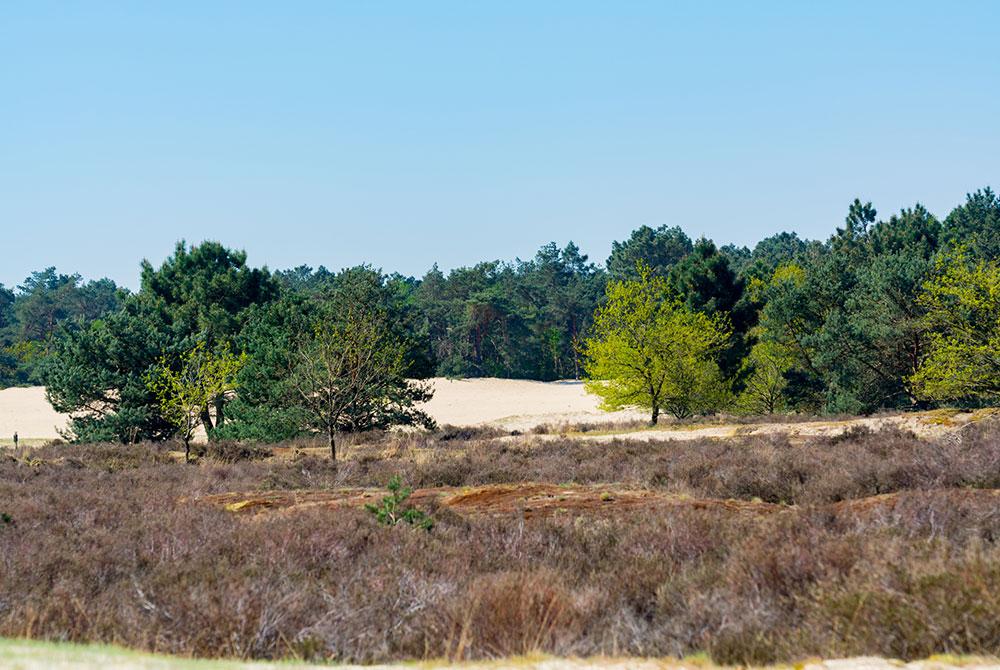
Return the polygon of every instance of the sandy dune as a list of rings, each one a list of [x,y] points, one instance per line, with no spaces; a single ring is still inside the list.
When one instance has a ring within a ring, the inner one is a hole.
[[[41,387],[29,387],[25,388],[11,388],[0,390],[0,443],[7,444],[11,442],[14,432],[18,432],[20,438],[25,440],[40,439],[52,439],[60,437],[58,431],[66,426],[67,416],[57,413],[45,399],[45,389]]]
[[[543,424],[555,427],[582,423],[603,424],[647,419],[647,413],[635,411],[604,412],[599,409],[597,398],[585,392],[582,382],[572,381],[544,382],[490,378],[453,380],[438,378],[431,380],[435,389],[434,398],[423,407],[441,425],[492,425],[508,430],[526,431]],[[952,416],[949,421],[941,421],[932,412],[872,417],[859,417],[844,421],[816,421],[784,423],[676,425],[666,422],[654,430],[623,430],[589,433],[578,437],[595,440],[610,440],[616,437],[640,441],[671,439],[726,438],[787,432],[793,437],[833,436],[855,426],[863,426],[874,430],[895,426],[926,436],[948,432],[974,421],[977,417],[964,414]],[[40,387],[0,389],[0,444],[9,444],[15,430],[26,443],[57,438],[68,417],[55,412],[45,399],[44,389]],[[558,435],[536,436],[538,440],[555,439]]]
[[[645,413],[631,412],[603,412],[598,407],[598,398],[585,392],[582,381],[539,382],[535,381],[488,378],[451,380],[443,378],[432,379],[436,393],[424,408],[439,424],[464,425],[490,424],[512,430],[526,430],[545,423],[571,423],[593,421],[605,422],[646,418]]]
[[[621,420],[645,416],[634,412],[605,413],[599,410],[597,399],[585,392],[582,383],[574,381],[544,382],[485,378],[456,380],[439,378],[432,380],[436,396],[424,407],[439,424],[463,425],[492,424],[508,429],[526,430],[543,423],[564,423]],[[0,389],[0,443],[7,443],[16,430],[23,439],[53,439],[59,437],[58,430],[66,426],[67,416],[55,412],[47,402],[42,387]]]

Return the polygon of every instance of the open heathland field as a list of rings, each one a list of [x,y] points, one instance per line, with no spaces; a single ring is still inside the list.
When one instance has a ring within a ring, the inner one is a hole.
[[[993,656],[1000,651],[1000,426],[990,416],[956,425],[954,415],[922,418],[937,429],[920,435],[895,424],[858,424],[828,435],[797,422],[794,431],[765,431],[760,423],[739,434],[666,441],[651,431],[578,431],[519,435],[491,426],[426,432],[357,434],[343,440],[342,461],[333,464],[322,449],[306,441],[267,446],[212,443],[191,466],[178,462],[177,445],[56,445],[5,452],[0,461],[0,636],[105,643],[186,656],[382,663],[413,659],[477,660],[540,653],[558,656],[680,658],[703,653],[720,664],[793,663],[811,658],[874,655],[911,660],[942,653]],[[428,514],[434,526],[382,525],[366,505],[378,506],[394,476],[415,489],[406,503]]]

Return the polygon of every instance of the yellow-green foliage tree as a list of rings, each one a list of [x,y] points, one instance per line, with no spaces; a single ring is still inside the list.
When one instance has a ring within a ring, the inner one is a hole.
[[[185,461],[190,462],[190,442],[211,407],[221,405],[218,401],[236,390],[236,377],[247,361],[246,353],[236,356],[226,349],[213,352],[207,348],[204,342],[200,342],[181,356],[174,366],[167,356],[162,357],[154,372],[147,377],[147,386],[157,399],[161,413],[177,430],[185,445]]]
[[[927,310],[926,320],[929,331],[928,354],[911,380],[919,395],[930,400],[958,400],[967,399],[994,400],[1000,397],[1000,264],[995,260],[969,259],[962,248],[938,260],[934,275],[924,286],[918,302]]]
[[[718,410],[728,402],[729,392],[715,359],[729,338],[729,329],[723,319],[690,310],[672,295],[665,280],[652,274],[648,268],[639,267],[638,278],[608,283],[605,304],[596,312],[592,335],[583,344],[588,391],[601,397],[603,409],[614,410],[632,406],[651,410],[651,424],[656,424],[662,409],[679,418]]]
[[[788,384],[786,373],[794,367],[796,358],[787,346],[774,341],[762,340],[754,345],[743,363],[743,371],[746,375],[744,389],[740,394],[738,401],[739,408],[745,412],[755,414],[771,414],[786,407],[785,390]]]

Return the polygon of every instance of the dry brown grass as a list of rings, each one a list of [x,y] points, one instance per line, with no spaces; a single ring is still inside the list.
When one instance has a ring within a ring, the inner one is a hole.
[[[537,445],[498,442],[485,435],[367,435],[348,447],[349,460],[337,465],[287,446],[287,457],[233,462],[234,450],[222,448],[191,467],[173,462],[168,447],[74,446],[41,448],[25,458],[0,460],[0,510],[12,520],[0,526],[0,635],[114,643],[187,655],[375,661],[427,657],[476,658],[542,651],[554,654],[678,656],[707,650],[720,663],[752,663],[869,654],[916,659],[937,653],[1000,654],[1000,504],[1000,431],[982,424],[949,441],[929,442],[904,433],[860,434],[793,445],[776,437],[738,442],[600,445],[566,440]],[[235,492],[282,501],[334,495],[332,489],[379,489],[394,473],[424,490],[415,499],[436,513],[433,532],[380,525],[356,505],[312,505],[277,513],[239,514],[200,500]],[[524,515],[527,505],[577,510]],[[602,513],[619,501],[621,513]]]
[[[823,415],[798,413],[750,414],[730,414],[725,412],[708,415],[700,415],[678,420],[668,415],[660,417],[657,426],[652,426],[647,419],[632,418],[602,421],[599,417],[589,421],[556,421],[539,424],[528,432],[535,434],[609,434],[647,430],[692,430],[713,426],[751,426],[765,424],[787,424],[792,425],[813,422],[831,422],[857,420],[858,416],[839,414],[829,414]],[[885,412],[873,415],[880,418],[904,415],[899,412]]]

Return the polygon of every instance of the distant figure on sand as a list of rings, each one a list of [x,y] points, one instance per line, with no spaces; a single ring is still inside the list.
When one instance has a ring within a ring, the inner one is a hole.
[[[18,435],[16,431],[13,436],[13,441],[15,450],[18,446]]]

